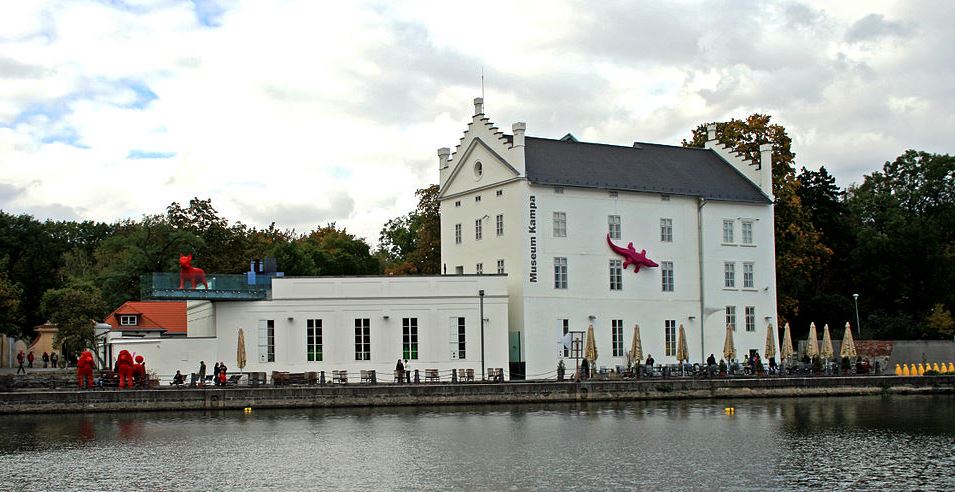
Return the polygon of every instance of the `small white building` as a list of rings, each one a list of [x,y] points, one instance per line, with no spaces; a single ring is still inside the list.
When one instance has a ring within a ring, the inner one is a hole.
[[[513,135],[504,134],[484,115],[482,98],[477,98],[473,117],[453,155],[448,148],[439,149],[442,266],[446,274],[507,274],[510,359],[512,370],[532,378],[552,376],[559,359],[570,355],[559,342],[568,331],[585,331],[590,323],[595,327],[600,366],[626,365],[634,324],[640,324],[644,356],[651,353],[658,363],[675,363],[678,326],[685,326],[691,361],[700,362],[713,352],[720,359],[727,325],[734,325],[737,353],[763,352],[768,324],[776,324],[776,299],[773,202],[770,146],[764,144],[760,162],[747,162],[718,144],[712,127],[705,150],[636,142],[632,147],[579,142],[571,134],[559,140],[525,136],[526,123],[513,123]],[[624,248],[630,243],[659,266],[624,269],[624,258],[609,247],[607,239]]]
[[[412,369],[439,369],[447,380],[449,369],[474,369],[476,375],[481,375],[482,361],[487,368],[508,368],[506,275],[463,276],[381,277],[292,277],[271,279],[271,297],[258,301],[189,301],[187,337],[126,337],[120,332],[111,333],[109,341],[114,356],[124,349],[144,355],[148,368],[167,379],[178,370],[187,375],[198,371],[199,361],[205,361],[209,375],[215,362],[224,362],[232,373],[239,372],[236,363],[239,328],[244,330],[247,358],[246,372],[293,372],[347,370],[354,376],[361,370],[377,370],[380,379],[389,380],[398,360],[408,359]]]

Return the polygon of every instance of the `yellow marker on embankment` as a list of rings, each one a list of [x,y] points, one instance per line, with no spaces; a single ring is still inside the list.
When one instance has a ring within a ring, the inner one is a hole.
[[[911,374],[909,369],[907,365],[903,364],[902,366],[901,375],[904,376],[910,376]]]
[[[932,371],[933,370],[937,372],[940,372],[938,363],[933,363],[932,367]]]
[[[948,365],[948,369],[947,372],[951,373],[955,373],[955,364],[954,364],[950,362]]]
[[[735,408],[733,407],[728,407],[724,408],[724,413],[728,415],[734,415],[735,413]]]
[[[248,414],[252,413],[252,407],[245,407],[244,409],[244,413]]]
[[[902,376],[902,368],[901,370],[900,364],[896,364],[894,373],[895,373],[896,376]]]

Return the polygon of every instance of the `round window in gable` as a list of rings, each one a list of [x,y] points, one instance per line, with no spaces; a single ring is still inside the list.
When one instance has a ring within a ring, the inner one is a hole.
[[[479,161],[474,164],[474,168],[473,168],[475,180],[480,180],[483,175],[483,167],[482,163]]]

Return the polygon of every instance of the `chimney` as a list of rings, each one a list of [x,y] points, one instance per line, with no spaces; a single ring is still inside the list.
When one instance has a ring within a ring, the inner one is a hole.
[[[714,123],[709,123],[711,124],[707,124],[707,142],[711,142],[716,140],[716,124]]]
[[[517,122],[512,125],[513,137],[513,142],[512,147],[525,147],[525,138],[526,122]]]
[[[483,106],[484,102],[483,98],[479,97],[474,99],[475,112],[475,116],[484,114],[484,110]]]
[[[760,182],[759,184],[763,191],[772,199],[774,198],[772,184],[772,152],[773,148],[772,144],[766,143],[759,146],[760,154]]]
[[[448,162],[450,154],[450,149],[445,147],[446,148],[440,148],[436,151],[439,158],[439,170],[446,169],[448,166]]]

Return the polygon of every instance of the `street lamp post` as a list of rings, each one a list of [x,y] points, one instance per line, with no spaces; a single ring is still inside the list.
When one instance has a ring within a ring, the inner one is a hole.
[[[483,381],[485,378],[485,355],[484,332],[484,298],[485,292],[482,288],[480,291],[479,289],[480,309],[480,320],[481,342],[481,375]]]
[[[853,295],[855,307],[857,322],[857,329],[859,338],[861,339],[861,325],[859,316],[858,303],[859,294],[855,293]]]

